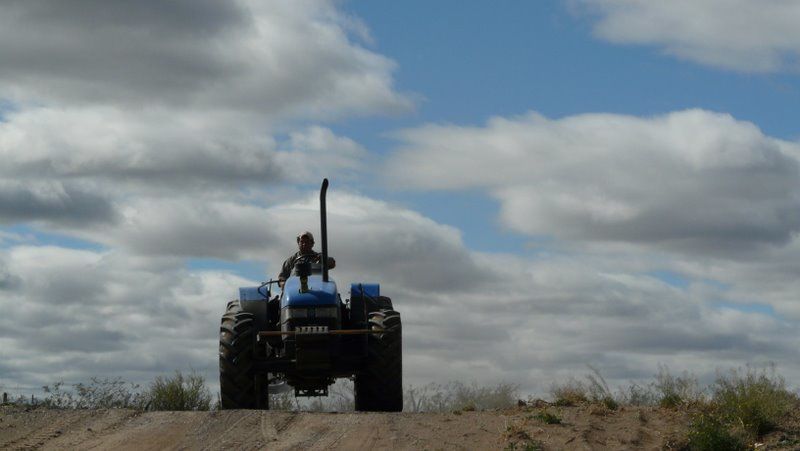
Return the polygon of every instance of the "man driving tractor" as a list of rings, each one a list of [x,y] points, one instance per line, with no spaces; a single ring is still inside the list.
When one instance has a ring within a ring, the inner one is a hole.
[[[284,261],[279,277],[279,285],[282,289],[286,280],[290,277],[295,265],[298,261],[307,260],[315,263],[319,263],[321,259],[321,254],[313,250],[314,242],[314,238],[311,232],[307,231],[296,237],[299,250]],[[328,269],[333,269],[335,266],[335,259],[332,257],[328,257]]]

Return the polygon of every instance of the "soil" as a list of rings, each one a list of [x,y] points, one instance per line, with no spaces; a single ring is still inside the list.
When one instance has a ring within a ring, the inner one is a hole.
[[[493,411],[458,411],[447,413],[330,413],[280,411],[142,412],[127,410],[62,410],[34,409],[9,406],[0,407],[0,449],[105,449],[124,450],[199,449],[208,450],[229,449],[312,450],[335,449],[349,450],[396,449],[418,450],[461,449],[477,450],[508,449],[569,449],[606,450],[637,449],[678,449],[686,443],[688,415],[679,411],[649,407],[623,407],[613,411],[598,405],[567,407],[525,405],[512,409]],[[800,449],[795,430],[772,433],[758,449]],[[552,414],[561,424],[546,424],[543,413]]]

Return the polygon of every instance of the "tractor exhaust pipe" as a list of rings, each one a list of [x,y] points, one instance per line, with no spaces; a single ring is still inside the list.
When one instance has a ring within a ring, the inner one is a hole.
[[[329,183],[327,178],[325,178],[322,183],[320,194],[320,205],[321,227],[321,238],[322,256],[321,260],[322,274],[322,278],[323,282],[328,282],[329,278],[328,273],[328,261],[327,238],[326,204],[326,194]]]

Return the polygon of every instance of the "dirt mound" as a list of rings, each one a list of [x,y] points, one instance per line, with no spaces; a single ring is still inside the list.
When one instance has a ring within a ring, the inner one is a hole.
[[[511,448],[522,449],[534,445],[549,449],[661,449],[680,439],[688,421],[685,415],[677,412],[652,408],[624,408],[614,411],[589,405],[576,407],[524,407],[499,411],[436,413],[329,413],[262,411],[182,412],[139,412],[127,410],[56,410],[3,407],[0,411],[0,448],[7,449],[262,449],[498,449]],[[561,424],[548,424],[542,412],[551,413]]]

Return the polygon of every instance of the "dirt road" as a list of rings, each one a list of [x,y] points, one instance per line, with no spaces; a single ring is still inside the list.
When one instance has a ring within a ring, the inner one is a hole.
[[[67,411],[0,407],[0,449],[91,449],[134,450],[159,449],[268,449],[272,450],[307,449],[341,449],[346,450],[371,449],[463,449],[478,450],[509,449],[660,449],[680,435],[687,419],[679,414],[651,408],[635,408],[607,411],[591,406],[563,408],[550,406],[546,410],[561,419],[561,424],[546,424],[539,415],[544,410],[525,407],[500,411],[435,413],[329,413],[261,411],[181,412],[138,412],[127,410],[103,410]]]

